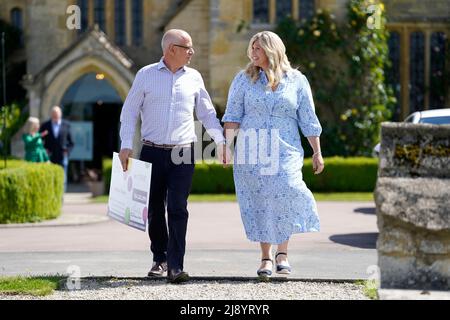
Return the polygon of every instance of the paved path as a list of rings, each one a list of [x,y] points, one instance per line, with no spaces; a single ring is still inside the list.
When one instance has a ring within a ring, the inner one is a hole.
[[[31,227],[0,227],[0,275],[12,275],[25,274],[29,275],[56,274],[67,274],[69,266],[75,265],[80,268],[81,276],[145,276],[151,263],[151,256],[148,252],[149,242],[147,234],[106,218],[106,204],[91,204],[83,195],[67,194],[62,215],[58,223],[49,222]],[[376,219],[373,202],[319,202],[318,206],[322,229],[320,233],[297,234],[292,237],[290,243],[289,259],[293,269],[292,278],[313,279],[366,279],[377,261],[375,245],[377,234]],[[192,276],[236,276],[253,277],[259,264],[259,245],[246,239],[240,217],[238,204],[234,202],[220,203],[189,203],[190,218],[188,229],[185,268]]]

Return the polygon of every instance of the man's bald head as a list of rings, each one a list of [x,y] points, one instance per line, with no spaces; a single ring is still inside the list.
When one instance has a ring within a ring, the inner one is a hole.
[[[169,29],[163,36],[161,43],[162,49],[164,54],[166,52],[171,44],[176,44],[188,40],[192,41],[190,36],[186,31],[179,29]]]
[[[51,110],[51,117],[53,122],[57,122],[61,119],[62,115],[62,111],[60,107],[58,106],[53,106]]]

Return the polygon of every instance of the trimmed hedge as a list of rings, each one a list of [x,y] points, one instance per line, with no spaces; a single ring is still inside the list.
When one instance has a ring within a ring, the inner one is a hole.
[[[41,163],[34,163],[14,160],[8,162],[8,167],[5,169],[0,169],[0,223],[15,223],[34,222],[58,217],[61,212],[64,183],[64,172],[62,167],[53,164]]]
[[[304,180],[310,190],[317,192],[372,192],[375,187],[377,177],[378,163],[378,158],[356,157],[350,158],[334,157],[324,158],[325,164],[325,170],[319,175],[314,175],[312,169],[312,159],[305,159],[302,172]],[[232,166],[224,168],[219,164],[198,163],[196,164],[191,193],[196,194],[233,193],[235,192]],[[104,171],[105,187],[106,193],[108,193],[111,173],[111,159],[104,161]]]
[[[358,157],[345,158],[341,157],[330,157],[324,159],[325,163],[325,169],[320,175],[314,175],[312,168],[312,162],[311,158],[305,160],[303,168],[303,178],[308,187],[311,191],[322,192],[373,192],[376,184],[378,168],[378,158]]]

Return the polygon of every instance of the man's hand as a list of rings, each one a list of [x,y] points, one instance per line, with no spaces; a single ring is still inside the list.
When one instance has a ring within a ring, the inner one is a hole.
[[[44,137],[48,135],[48,130],[44,130],[46,131],[41,132],[41,137]]]
[[[313,170],[314,174],[319,174],[323,171],[324,167],[324,161],[320,152],[315,154],[314,154],[312,159],[313,161]]]
[[[119,153],[119,158],[121,162],[122,166],[124,172],[128,170],[128,159],[130,158],[132,154],[132,150],[130,149],[121,149]]]

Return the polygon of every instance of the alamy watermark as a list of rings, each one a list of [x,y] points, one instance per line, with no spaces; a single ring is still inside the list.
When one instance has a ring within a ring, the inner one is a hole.
[[[76,290],[80,290],[81,288],[81,269],[79,266],[75,265],[70,265],[66,270],[68,277],[66,281],[66,288],[71,291]]]
[[[81,28],[81,10],[79,6],[75,5],[71,5],[67,7],[66,12],[69,15],[66,20],[66,27],[70,30],[80,30]]]
[[[377,29],[381,29],[382,27],[382,14],[383,8],[384,8],[382,4],[371,4],[373,5],[368,5],[364,11],[368,14],[371,15],[367,18],[366,22],[366,26],[371,30]]]
[[[231,156],[234,150],[234,160],[230,158],[235,165],[254,165],[258,167],[260,175],[275,175],[279,172],[280,166],[280,129],[244,129],[240,128],[237,137],[236,144],[229,142],[227,147]],[[194,148],[183,148],[183,152],[180,152],[180,148],[173,148],[171,154],[171,159],[174,164],[191,164],[193,157],[195,161],[209,160],[215,163],[222,164],[222,160],[217,157],[218,152],[217,147],[222,147],[222,145],[217,145],[211,138],[211,136],[221,136],[223,130],[211,129],[202,134],[202,125],[200,121],[194,121],[196,137],[201,137],[200,141],[194,143]],[[173,141],[177,141],[181,135],[175,130],[171,137]],[[203,142],[209,142],[203,149]],[[194,151],[194,157],[191,156]]]

